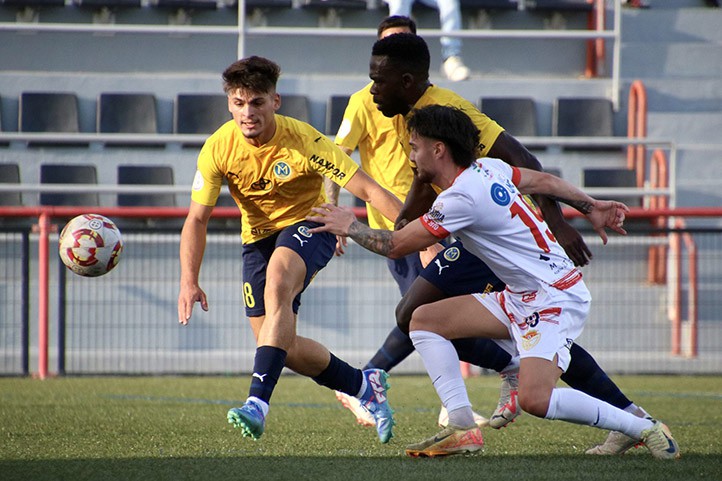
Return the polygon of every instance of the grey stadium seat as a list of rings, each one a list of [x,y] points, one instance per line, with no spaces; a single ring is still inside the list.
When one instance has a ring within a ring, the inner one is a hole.
[[[0,166],[0,183],[13,184],[20,184],[20,176],[19,165],[15,163],[2,163]],[[19,192],[0,192],[0,205],[9,206],[22,206],[22,194]]]

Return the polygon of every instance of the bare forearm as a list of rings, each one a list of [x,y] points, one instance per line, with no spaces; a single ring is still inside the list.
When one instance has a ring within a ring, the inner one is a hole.
[[[324,187],[325,193],[329,203],[336,205],[338,205],[338,201],[340,189],[339,185],[327,178],[324,178]]]
[[[351,238],[357,243],[368,250],[387,257],[393,249],[393,242],[392,240],[393,232],[385,230],[376,229],[372,229],[357,220],[350,225],[348,235]]]
[[[197,284],[201,265],[206,244],[206,232],[205,228],[202,224],[189,218],[184,225],[181,236],[180,249],[181,279],[181,284]]]

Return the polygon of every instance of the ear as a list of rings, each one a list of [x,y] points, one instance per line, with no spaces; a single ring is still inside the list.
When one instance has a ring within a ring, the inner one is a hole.
[[[404,88],[404,89],[408,89],[414,86],[416,82],[415,83],[415,78],[413,74],[406,72],[408,73],[403,73],[401,76],[401,83]]]
[[[447,147],[445,143],[441,141],[435,141],[433,147],[433,151],[436,158],[444,157],[443,156],[446,151]]]
[[[277,111],[281,106],[281,97],[279,93],[275,92],[273,98],[273,105],[274,111]]]

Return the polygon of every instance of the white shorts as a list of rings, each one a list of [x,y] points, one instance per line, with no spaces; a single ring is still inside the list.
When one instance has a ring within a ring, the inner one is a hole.
[[[565,291],[551,288],[530,293],[513,293],[507,290],[488,294],[472,294],[475,298],[501,322],[507,327],[521,358],[532,357],[542,358],[552,361],[556,354],[558,358],[558,365],[563,371],[567,370],[570,360],[570,348],[575,339],[581,334],[589,312],[591,297],[584,283],[580,281]]]

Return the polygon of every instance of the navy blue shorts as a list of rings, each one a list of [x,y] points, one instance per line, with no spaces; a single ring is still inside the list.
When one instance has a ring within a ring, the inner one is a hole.
[[[460,241],[456,241],[438,254],[419,275],[450,297],[478,293],[503,290],[505,285],[491,270],[484,262],[464,248]]]
[[[416,278],[419,276],[423,269],[418,252],[415,252],[399,259],[387,259],[387,266],[392,276],[398,285],[401,295],[405,295]]]
[[[310,234],[308,230],[321,224],[305,221],[301,221],[279,231],[272,235],[259,241],[243,246],[243,297],[247,316],[254,317],[265,315],[264,293],[266,280],[266,269],[271,256],[277,247],[283,246],[291,249],[300,255],[306,266],[306,274],[302,291],[308,286],[313,278],[321,269],[325,267],[334,254],[336,243],[336,238],[333,234],[325,233]],[[301,292],[293,300],[293,312],[297,313],[300,305]]]

